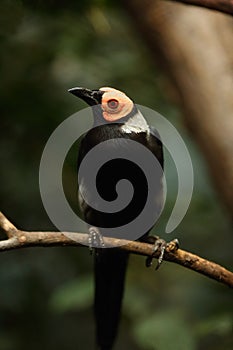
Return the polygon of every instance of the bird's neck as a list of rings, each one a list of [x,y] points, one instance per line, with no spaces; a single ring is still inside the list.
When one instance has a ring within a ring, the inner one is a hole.
[[[121,128],[124,133],[141,133],[141,132],[145,133],[149,133],[149,127],[145,119],[141,113],[141,112],[137,110],[137,112],[129,118],[128,119],[124,124],[122,124]]]

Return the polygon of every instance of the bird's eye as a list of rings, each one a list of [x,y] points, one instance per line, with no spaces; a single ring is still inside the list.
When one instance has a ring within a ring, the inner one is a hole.
[[[107,104],[110,109],[114,109],[118,108],[119,104],[119,102],[115,99],[110,99],[107,103]]]

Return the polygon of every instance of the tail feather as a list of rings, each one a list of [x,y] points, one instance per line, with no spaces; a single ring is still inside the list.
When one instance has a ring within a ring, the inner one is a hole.
[[[98,249],[95,258],[95,296],[94,307],[96,323],[96,334],[98,349],[103,350],[111,350],[117,333],[120,317],[121,307],[124,289],[124,285],[128,256],[129,253],[112,248],[106,249]]]

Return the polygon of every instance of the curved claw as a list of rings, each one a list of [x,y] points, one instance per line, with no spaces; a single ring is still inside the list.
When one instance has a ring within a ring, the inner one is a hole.
[[[165,240],[161,240],[160,238],[159,247],[156,249],[160,249],[160,254],[157,260],[157,264],[155,268],[155,270],[158,270],[161,265],[163,261],[164,255],[167,245],[166,241]]]
[[[146,259],[145,263],[146,267],[151,267],[152,266],[153,256],[148,256]]]
[[[156,261],[158,261],[155,270],[157,270],[161,266],[163,259],[166,247],[167,247],[167,245],[166,241],[162,239],[157,236],[149,236],[144,240],[148,243],[153,243],[153,251],[152,255],[147,257],[146,262],[146,267],[150,267],[152,264],[153,259],[155,256],[155,252],[160,251],[160,254]]]
[[[157,236],[149,236],[145,239],[148,243],[152,243],[153,241],[154,246],[152,255],[147,257],[146,262],[146,267],[150,267],[152,264],[153,259],[155,256],[155,252],[159,251],[160,253],[159,257],[157,259],[157,264],[155,268],[155,270],[158,270],[162,263],[163,262],[164,254],[167,248],[167,251],[172,252],[176,251],[179,247],[179,243],[178,239],[174,239],[168,243],[166,243],[166,241],[162,239]]]

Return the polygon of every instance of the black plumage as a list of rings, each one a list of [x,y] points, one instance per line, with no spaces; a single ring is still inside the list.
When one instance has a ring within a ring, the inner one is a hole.
[[[133,186],[134,192],[132,200],[127,206],[117,213],[105,213],[92,208],[80,195],[80,206],[85,220],[89,226],[109,228],[123,226],[138,216],[146,203],[148,190],[147,181],[142,169],[130,161],[130,152],[133,152],[128,143],[119,143],[117,139],[132,140],[138,142],[153,153],[163,169],[163,150],[159,135],[156,130],[149,128],[144,118],[130,99],[118,90],[103,88],[99,90],[91,90],[80,88],[73,88],[70,92],[86,101],[93,109],[94,121],[93,128],[84,135],[80,145],[78,161],[78,168],[88,152],[103,141],[112,140],[114,141],[104,149],[111,155],[112,148],[125,148],[124,152],[128,155],[129,160],[120,158],[110,160],[101,168],[96,177],[96,186],[100,196],[106,200],[111,201],[117,198],[116,185],[121,179],[128,179]],[[123,294],[126,269],[128,260],[128,253],[114,248],[97,248],[95,252],[95,300],[94,305],[96,324],[96,333],[98,348],[102,350],[111,350],[117,333]],[[162,179],[155,179],[158,183],[154,194],[155,200],[154,210],[158,212],[158,217],[162,206]],[[85,182],[85,176],[82,177],[80,186],[88,186]],[[148,233],[143,231],[140,239],[144,240]],[[122,104],[118,117],[115,106],[120,106]],[[114,106],[113,110],[107,106]],[[125,109],[128,114],[123,114]]]

